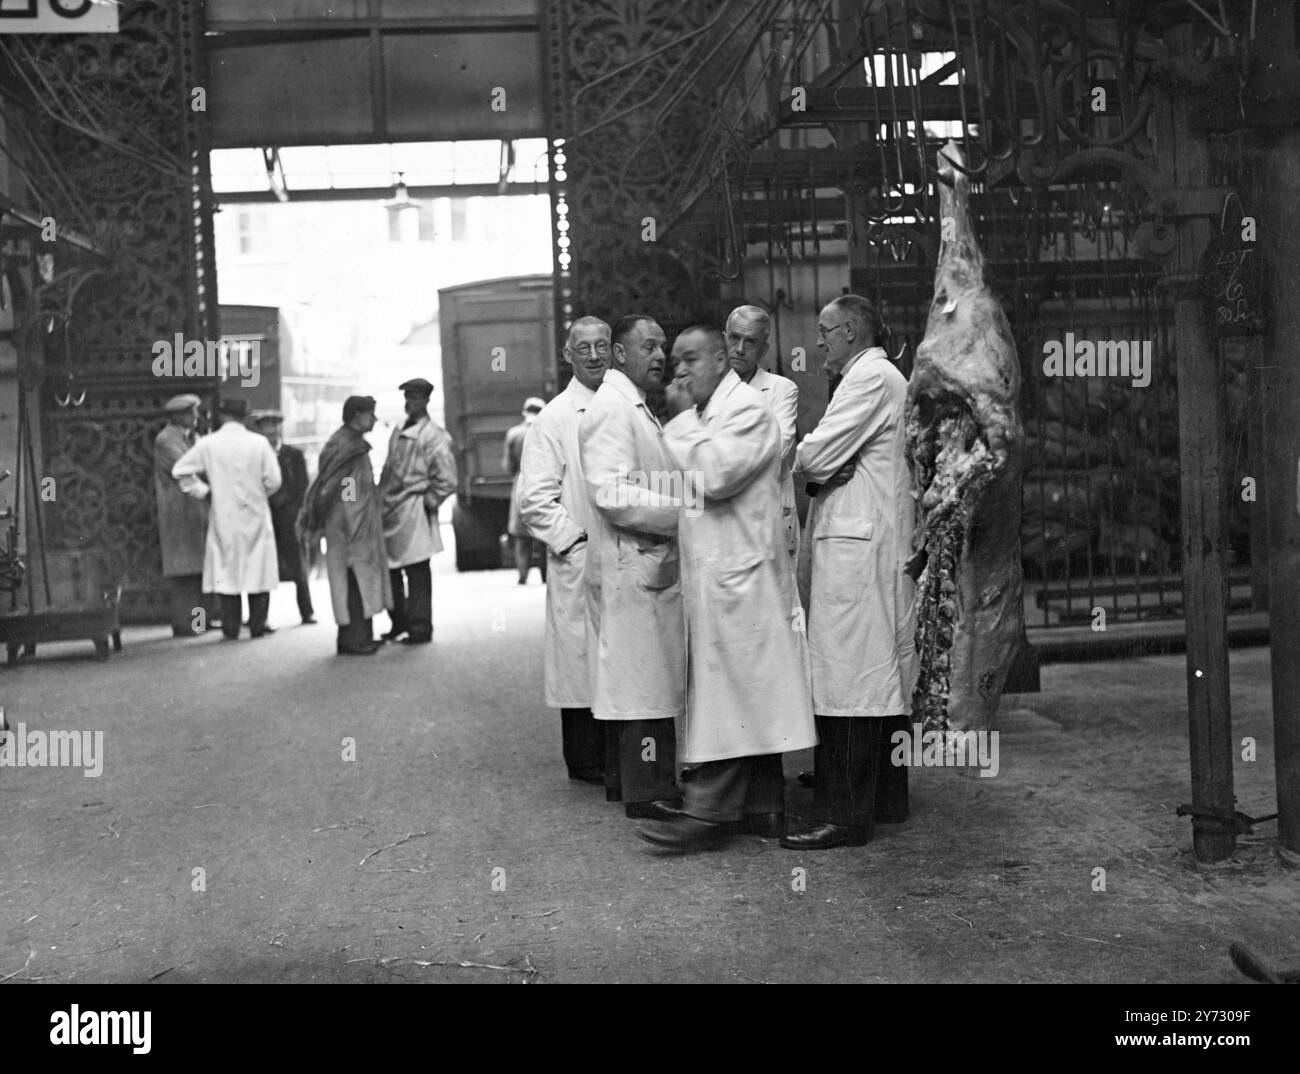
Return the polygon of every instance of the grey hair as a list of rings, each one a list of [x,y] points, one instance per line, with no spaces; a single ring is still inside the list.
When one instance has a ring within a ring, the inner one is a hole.
[[[871,346],[883,346],[889,333],[876,307],[866,298],[853,294],[846,294],[833,299],[828,305],[840,310],[848,320],[852,321],[859,332],[870,338]]]
[[[765,342],[770,339],[772,326],[771,317],[767,310],[755,305],[741,305],[732,310],[727,319],[726,324],[728,327],[733,320],[739,316],[760,324],[764,335]]]
[[[587,315],[577,319],[571,324],[568,335],[566,338],[566,345],[572,343],[575,331],[582,328],[598,326],[604,328],[607,332],[610,331],[610,326],[603,320],[595,316]]]

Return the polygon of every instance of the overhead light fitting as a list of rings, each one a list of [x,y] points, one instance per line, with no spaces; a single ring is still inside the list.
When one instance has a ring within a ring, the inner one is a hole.
[[[404,173],[398,172],[392,196],[384,202],[385,209],[392,213],[398,213],[410,209],[419,209],[422,203],[411,198],[407,187],[403,179]]]

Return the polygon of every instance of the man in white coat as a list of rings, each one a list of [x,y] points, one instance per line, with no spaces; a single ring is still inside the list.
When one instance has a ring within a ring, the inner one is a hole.
[[[811,576],[807,626],[812,668],[813,701],[820,744],[815,752],[815,810],[818,827],[781,840],[790,849],[818,849],[867,843],[877,819],[887,822],[905,819],[907,806],[906,769],[890,765],[890,737],[895,729],[906,728],[916,671],[912,580],[902,569],[910,553],[914,506],[904,448],[903,420],[907,381],[878,345],[883,331],[876,309],[861,296],[844,295],[828,304],[819,316],[818,345],[824,352],[826,373],[842,377],[818,426],[798,445],[794,474],[822,486],[811,505],[804,538],[811,544]]]
[[[592,783],[604,782],[605,724],[592,717],[587,641],[587,614],[584,572],[588,550],[589,508],[578,448],[578,424],[605,375],[610,356],[610,326],[596,317],[582,317],[573,322],[562,354],[574,373],[567,387],[541,410],[525,436],[517,486],[520,518],[534,538],[547,544],[546,615],[543,656],[544,703],[561,711],[563,756],[571,779]]]
[[[682,584],[687,620],[689,670],[682,773],[683,816],[672,821],[650,821],[637,828],[640,838],[680,852],[715,844],[737,829],[770,838],[785,835],[782,754],[816,745],[803,612],[798,601],[780,511],[781,433],[767,401],[731,371],[721,331],[697,326],[681,332],[672,349],[678,372],[665,398],[672,417],[664,427],[664,440],[689,492],[681,520]]]
[[[407,418],[403,428],[394,430],[380,480],[384,528],[392,593],[391,628],[383,639],[414,645],[433,641],[431,557],[443,549],[437,515],[440,505],[456,489],[457,471],[450,436],[430,418],[427,408],[434,386],[423,378],[411,379],[398,386],[404,394]]]
[[[247,415],[247,402],[238,398],[223,399],[218,410],[225,420],[216,432],[199,439],[175,464],[171,472],[186,493],[199,499],[211,497],[203,569],[203,590],[220,595],[223,636],[234,641],[239,636],[242,617],[242,594],[248,592],[250,636],[256,639],[275,631],[267,622],[270,592],[279,585],[278,561],[268,497],[279,489],[282,479],[277,457],[266,438],[247,429],[242,421]]]
[[[589,526],[591,540],[586,567],[592,672],[592,711],[597,720],[606,721],[606,800],[624,802],[627,815],[636,819],[675,817],[676,721],[684,715],[685,644],[676,537],[682,490],[670,488],[673,465],[665,449],[661,428],[646,402],[646,390],[660,383],[666,363],[664,330],[647,315],[622,317],[612,328],[611,365],[579,424],[579,454],[590,501]]]
[[[759,363],[768,354],[771,328],[770,314],[759,306],[743,305],[733,310],[727,319],[725,333],[729,365],[739,378],[759,392],[777,420],[781,436],[780,505],[783,533],[792,568],[798,560],[800,532],[792,470],[796,446],[796,428],[798,409],[798,389],[794,381],[766,370]]]

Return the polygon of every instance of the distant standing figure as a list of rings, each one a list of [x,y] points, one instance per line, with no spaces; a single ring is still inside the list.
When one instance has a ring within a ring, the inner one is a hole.
[[[372,617],[380,611],[393,607],[384,534],[382,503],[369,457],[371,447],[364,437],[375,425],[375,399],[367,396],[351,396],[343,403],[343,426],[330,436],[320,455],[318,476],[306,493],[298,525],[304,536],[316,542],[323,533],[327,545],[325,558],[332,608],[338,627],[337,650],[338,655],[373,655],[383,644],[373,638]]]
[[[520,504],[520,471],[525,438],[530,428],[546,404],[539,397],[529,397],[524,403],[521,413],[524,420],[507,431],[504,442],[502,466],[513,479],[508,518],[507,531],[511,539],[519,586],[526,584],[534,556],[536,545],[531,533],[521,517]],[[546,580],[545,560],[540,570],[542,581]]]
[[[199,499],[211,498],[203,570],[203,589],[220,595],[223,633],[230,640],[238,639],[242,617],[242,593],[248,592],[250,636],[256,639],[275,631],[267,622],[270,592],[279,582],[275,543],[268,497],[280,488],[282,479],[277,458],[266,439],[244,427],[247,405],[243,399],[231,398],[222,401],[218,410],[225,419],[218,431],[200,439],[174,465],[172,473],[186,493]]]
[[[450,436],[431,420],[427,409],[434,385],[420,377],[398,385],[405,397],[406,423],[393,433],[380,482],[384,515],[384,530],[392,593],[391,629],[383,638],[410,644],[430,643],[433,637],[431,556],[443,550],[436,513],[442,503],[456,489],[457,473]]]
[[[154,440],[154,479],[164,578],[168,578],[172,630],[175,637],[188,637],[202,634],[213,622],[212,607],[207,609],[208,626],[196,626],[194,611],[210,603],[202,592],[202,577],[208,518],[207,504],[186,494],[172,475],[174,464],[198,441],[196,427],[201,399],[195,394],[182,394],[169,399],[163,408],[170,419]]]
[[[282,441],[283,414],[275,409],[253,412],[251,422],[268,441],[276,452],[282,475],[281,488],[269,498],[276,545],[280,581],[294,581],[299,612],[304,625],[316,622],[299,540],[295,526],[308,486],[307,466],[302,452]]]

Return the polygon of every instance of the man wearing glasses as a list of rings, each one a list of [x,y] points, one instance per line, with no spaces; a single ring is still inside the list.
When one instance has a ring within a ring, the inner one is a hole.
[[[809,850],[867,843],[875,821],[897,822],[907,818],[907,771],[889,764],[890,734],[907,723],[916,670],[912,579],[901,568],[910,554],[914,507],[904,445],[904,411],[907,382],[880,345],[884,331],[877,311],[865,298],[847,294],[827,304],[819,316],[818,347],[824,353],[826,374],[842,378],[820,422],[797,448],[794,473],[822,486],[810,507],[805,536],[811,547],[810,599],[807,622],[818,745],[815,752],[814,810],[818,827],[782,839],[783,847]]]
[[[591,783],[603,783],[605,760],[605,725],[592,716],[590,674],[588,664],[586,592],[584,582],[590,510],[579,456],[578,425],[604,377],[610,357],[610,327],[597,317],[581,317],[572,324],[562,355],[574,373],[567,387],[541,410],[525,435],[517,484],[520,519],[536,539],[547,545],[546,620],[544,643],[544,700],[548,706],[561,709],[563,754],[570,779]]]
[[[733,310],[726,323],[725,339],[729,365],[739,378],[759,392],[777,420],[781,438],[780,505],[785,546],[793,566],[797,560],[799,547],[799,527],[792,471],[796,442],[796,426],[798,407],[798,389],[793,381],[762,368],[759,363],[768,351],[771,327],[770,315],[759,306],[745,305]]]

